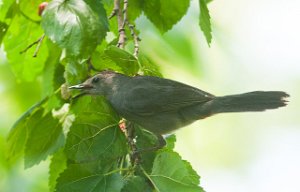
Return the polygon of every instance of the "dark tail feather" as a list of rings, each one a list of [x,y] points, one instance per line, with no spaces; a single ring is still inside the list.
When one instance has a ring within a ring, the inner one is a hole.
[[[285,98],[290,96],[287,93],[279,91],[266,91],[268,92],[260,91],[254,91],[256,92],[251,92],[242,94],[219,97],[213,100],[212,108],[212,112],[213,114],[217,113],[230,112],[236,112],[259,111],[264,111],[268,109],[274,109],[288,105],[287,104],[287,100],[286,102]]]

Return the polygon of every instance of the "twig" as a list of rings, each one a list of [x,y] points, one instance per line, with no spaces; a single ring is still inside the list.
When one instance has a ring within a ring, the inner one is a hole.
[[[108,19],[112,19],[113,17],[117,15],[120,9],[119,6],[120,8],[120,0],[114,0],[114,7],[111,14],[109,15]]]
[[[141,40],[135,32],[134,30],[135,26],[131,24],[128,23],[128,26],[130,30],[131,36],[133,37],[134,43],[134,55],[133,53],[134,57],[138,58],[136,57],[138,57],[139,49],[139,41],[141,41]]]
[[[43,34],[39,39],[32,43],[28,46],[22,51],[20,51],[20,54],[22,54],[26,52],[26,51],[36,44],[41,44],[41,43],[45,36],[45,34]],[[34,54],[33,57],[36,57],[37,52],[40,46],[41,45],[38,45]]]
[[[37,55],[40,49],[40,47],[45,36],[45,34],[43,34],[41,38],[39,40],[37,46],[33,55],[33,57],[37,57]]]
[[[128,1],[129,0],[124,0],[123,17],[124,20],[123,23],[122,27],[124,28],[126,24],[128,26],[132,37],[133,37],[134,45],[135,49],[134,50],[134,54],[133,54],[136,58],[138,57],[139,49],[139,43],[140,39],[137,34],[136,34],[134,30],[135,26],[129,23],[128,19],[127,18]]]
[[[118,15],[117,13],[118,21],[118,25],[119,39],[117,44],[117,48],[118,47],[122,49],[124,49],[125,45],[126,38],[125,29],[126,18],[123,18],[127,11],[127,0],[124,0],[124,8],[122,12],[121,12],[119,8],[118,11]],[[118,2],[118,6],[117,8],[121,7],[120,6],[120,0],[115,0],[115,6]],[[123,11],[123,15],[122,13]]]
[[[134,167],[138,165],[141,159],[141,158],[138,151],[135,140],[135,131],[134,126],[131,122],[127,122],[129,123],[126,123],[125,135],[127,139],[128,143],[132,153],[130,155],[130,159],[131,163],[133,166]]]
[[[123,7],[123,12],[122,10],[123,14],[123,19],[122,28],[125,28],[125,26],[128,22],[127,15],[128,1],[129,0],[124,0]]]
[[[129,23],[127,16],[128,4],[128,0],[124,0],[123,3],[123,9],[124,10],[120,11],[120,0],[114,0],[114,7],[112,12],[109,17],[109,19],[117,15],[118,25],[119,39],[117,45],[118,48],[124,49],[126,40],[125,26],[128,26],[129,29],[134,42],[134,51],[133,55],[137,58],[138,57],[139,49],[139,43],[140,39],[136,33],[134,27],[135,29],[135,26]]]
[[[18,12],[24,17],[28,20],[37,24],[40,24],[40,21],[34,20],[29,17],[20,9],[18,9]]]

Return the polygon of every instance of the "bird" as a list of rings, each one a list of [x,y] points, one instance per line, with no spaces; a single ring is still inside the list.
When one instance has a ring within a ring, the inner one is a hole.
[[[129,76],[109,70],[105,70],[89,78],[81,84],[70,86],[69,89],[74,89],[81,90],[83,94],[96,95],[103,95],[119,115],[129,121],[135,123],[158,136],[170,133],[182,127],[184,127],[198,120],[206,118],[219,113],[242,112],[257,112],[286,106],[288,101],[285,99],[290,96],[285,92],[281,91],[256,91],[239,94],[220,96],[216,96],[189,85],[184,84],[173,80],[152,76],[144,76],[140,75],[134,76]]]

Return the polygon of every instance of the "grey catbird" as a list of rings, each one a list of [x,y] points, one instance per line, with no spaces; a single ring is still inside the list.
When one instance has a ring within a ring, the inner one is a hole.
[[[287,93],[279,91],[258,91],[241,94],[225,96],[216,96],[185,84],[170,80],[152,76],[139,76],[131,77],[111,71],[104,71],[86,80],[81,84],[69,87],[71,89],[81,89],[85,94],[103,95],[120,115],[126,119],[137,124],[150,131],[158,135],[165,134],[184,126],[188,125],[197,120],[205,118],[215,114],[229,112],[263,111],[269,109],[274,109],[287,105],[285,98],[289,96]]]

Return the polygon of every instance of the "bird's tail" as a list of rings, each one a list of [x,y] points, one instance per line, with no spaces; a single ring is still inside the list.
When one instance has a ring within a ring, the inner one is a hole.
[[[264,111],[268,109],[274,109],[288,105],[287,104],[287,100],[286,102],[285,98],[290,96],[287,93],[279,91],[256,91],[254,92],[250,92],[242,94],[232,95],[220,97],[216,97],[213,101],[212,103],[211,110],[212,114],[222,113],[227,112],[237,112],[258,111]]]

